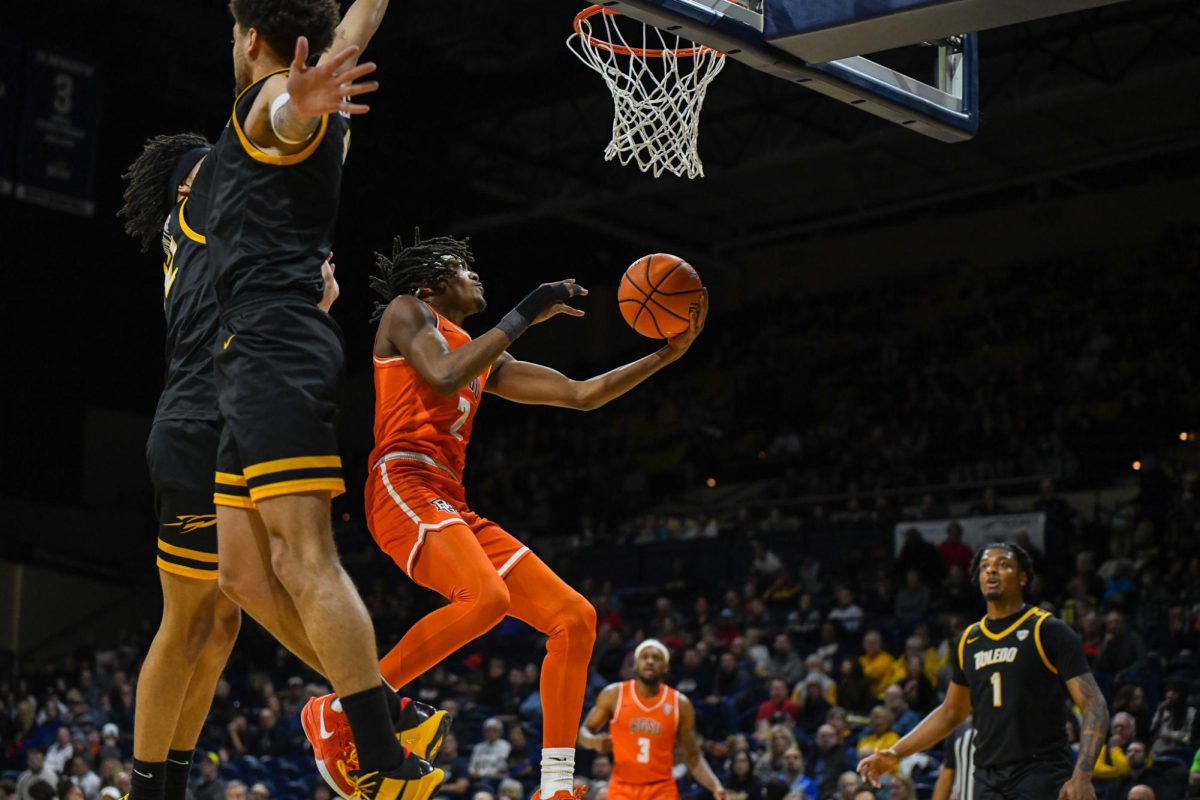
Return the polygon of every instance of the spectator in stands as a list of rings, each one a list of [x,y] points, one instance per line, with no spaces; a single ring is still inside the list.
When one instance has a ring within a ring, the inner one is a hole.
[[[891,711],[885,706],[876,706],[870,712],[867,732],[861,737],[857,745],[859,759],[872,754],[877,750],[883,750],[891,747],[900,737],[892,728],[895,721]]]
[[[788,750],[797,747],[797,742],[789,727],[784,725],[775,725],[768,731],[766,739],[766,747],[760,756],[755,768],[755,774],[759,779],[764,784],[776,779],[780,776],[784,769],[783,756]]]
[[[29,790],[35,782],[42,781],[52,786],[57,783],[59,775],[46,765],[42,751],[36,748],[29,748],[26,753],[27,768],[17,778],[16,790],[21,800],[33,800]]]
[[[989,486],[984,488],[982,495],[978,501],[970,507],[970,516],[994,516],[1007,513],[1006,507],[998,501],[993,487]]]
[[[224,781],[220,778],[219,773],[220,756],[214,751],[199,753],[199,779],[194,788],[195,800],[224,800],[226,786]]]
[[[500,782],[497,793],[498,800],[523,800],[522,796],[524,792],[522,783],[516,779],[510,778],[505,778]]]
[[[838,622],[828,618],[822,625],[820,630],[819,643],[814,653],[823,660],[826,673],[833,673],[835,668],[839,668],[845,654],[843,645],[841,641],[842,628]]]
[[[848,658],[842,661],[841,668],[841,676],[837,686],[837,696],[839,704],[846,709],[854,713],[865,714],[874,703],[876,699],[870,684],[863,671],[861,660]]]
[[[780,777],[788,786],[789,792],[801,795],[804,800],[817,800],[816,784],[805,774],[805,767],[803,754],[798,747],[793,747],[784,752],[784,768]]]
[[[862,624],[864,613],[861,607],[856,604],[854,591],[848,585],[840,585],[835,589],[836,606],[827,614],[827,620],[837,623],[841,629],[851,634],[857,633]]]
[[[815,607],[812,594],[807,591],[798,596],[795,608],[789,612],[786,618],[787,632],[807,643],[816,643],[822,620],[821,612]]]
[[[921,573],[915,568],[909,568],[905,573],[904,583],[896,592],[894,608],[894,614],[898,622],[905,631],[910,630],[922,621],[930,608],[932,599],[929,587],[922,582]]]
[[[769,583],[783,568],[783,563],[779,556],[772,551],[760,540],[756,539],[752,544],[753,554],[751,573]]]
[[[1062,605],[1060,617],[1063,621],[1073,626],[1078,627],[1085,616],[1096,608],[1097,599],[1088,594],[1085,582],[1082,577],[1076,576],[1070,579],[1067,584],[1067,596]]]
[[[721,780],[726,790],[728,800],[758,800],[761,793],[761,783],[754,773],[754,765],[749,753],[744,750],[734,751],[729,760],[727,769]]]
[[[883,641],[882,636],[878,631],[872,630],[866,633],[863,638],[863,654],[859,659],[863,673],[869,683],[871,694],[876,698],[882,697],[895,663],[894,657],[883,649]],[[845,700],[841,700],[842,704],[850,707]]]
[[[858,761],[842,740],[834,726],[827,724],[818,729],[816,737],[816,747],[809,765],[809,775],[817,785],[817,797],[826,798],[836,793],[839,779],[843,772],[854,769]]]
[[[93,770],[87,757],[81,753],[72,757],[70,764],[70,775],[71,781],[82,789],[86,800],[97,800],[101,786],[101,779]]]
[[[1085,550],[1076,554],[1075,561],[1075,572],[1072,579],[1078,579],[1083,585],[1087,596],[1094,598],[1100,598],[1103,594],[1105,587],[1104,580],[1096,573],[1095,554],[1092,550]]]
[[[59,800],[86,800],[86,796],[83,789],[78,785],[73,783],[68,779],[64,778],[60,780],[56,790],[56,798]]]
[[[947,572],[954,567],[959,567],[964,571],[968,571],[973,554],[971,549],[962,543],[963,530],[959,522],[950,522],[947,527],[946,538],[937,548],[940,557]]]
[[[912,778],[902,772],[897,771],[890,776],[889,787],[889,800],[917,800],[916,789]]]
[[[57,775],[64,775],[67,765],[74,752],[70,730],[64,726],[59,726],[55,732],[53,742],[46,751],[45,760],[46,766]]]
[[[884,692],[884,704],[893,716],[892,730],[902,737],[914,728],[921,720],[921,716],[908,706],[903,690],[898,684],[892,684]]]
[[[751,678],[747,671],[739,664],[735,655],[731,652],[723,652],[718,661],[718,668],[714,676],[712,695],[736,710],[741,707],[747,692],[752,686]]]
[[[771,660],[767,672],[768,677],[779,679],[785,683],[785,687],[795,684],[805,673],[805,664],[793,647],[789,636],[785,633],[780,633],[774,637]]]
[[[239,780],[232,780],[226,785],[225,800],[247,800],[248,793],[246,784]]]
[[[1125,775],[1113,781],[1109,785],[1105,794],[1105,800],[1125,800],[1133,787],[1140,784],[1149,786],[1157,796],[1168,797],[1166,781],[1160,771],[1154,768],[1145,742],[1139,739],[1133,739],[1125,746],[1125,754],[1127,759],[1128,771]]]
[[[863,784],[856,787],[852,796],[852,800],[875,800],[878,796],[873,788],[865,784]]]
[[[109,722],[104,724],[101,731],[101,746],[97,754],[97,758],[102,762],[108,759],[123,759],[123,754],[118,745],[120,734],[118,727],[113,723]]]
[[[1152,732],[1152,717],[1144,702],[1144,693],[1142,687],[1134,683],[1126,683],[1119,686],[1116,690],[1111,708],[1112,712],[1122,711],[1128,713],[1134,718],[1137,731]]]
[[[1119,712],[1111,716],[1109,741],[1101,748],[1093,774],[1095,780],[1102,781],[1118,779],[1128,774],[1129,766],[1124,749],[1136,736],[1135,720],[1127,713]]]
[[[810,674],[797,687],[800,711],[796,721],[797,725],[807,736],[811,737],[825,720],[828,712],[832,707],[823,691],[820,676],[816,674]]]
[[[593,782],[598,781],[608,782],[611,778],[612,768],[612,762],[610,756],[599,754],[593,758],[591,769],[591,778]]]
[[[510,743],[502,737],[504,727],[500,720],[493,717],[486,720],[483,725],[483,740],[475,746],[469,761],[469,775],[474,780],[497,778],[505,774],[511,749]]]
[[[1127,629],[1125,622],[1125,616],[1121,611],[1109,611],[1105,621],[1105,636],[1093,666],[1095,672],[1114,677],[1127,670],[1140,667],[1145,659],[1145,650],[1140,635]]]
[[[768,732],[773,725],[778,724],[794,725],[798,720],[800,709],[796,703],[790,699],[787,684],[781,679],[771,680],[768,698],[759,704],[756,716],[756,739],[765,740]]]
[[[820,686],[822,694],[830,704],[836,702],[836,681],[828,674],[825,662],[818,653],[812,653],[804,659],[805,673],[803,680],[798,684],[793,693],[793,699],[800,703],[801,689],[810,679],[816,681]]]
[[[457,736],[451,731],[444,737],[442,745],[436,757],[435,765],[443,770],[445,774],[444,782],[438,791],[440,796],[454,800],[460,800],[466,797],[470,787],[469,763],[466,757],[460,754]]]
[[[948,613],[968,613],[977,617],[974,613],[979,602],[980,595],[978,590],[968,579],[967,569],[955,564],[948,569],[947,575],[940,589],[939,602],[939,610]]]
[[[535,754],[523,727],[518,724],[514,724],[509,727],[508,734],[508,740],[511,746],[511,751],[509,756],[508,775],[521,781],[531,781],[536,777],[535,758],[540,760],[540,751]]]
[[[837,785],[837,792],[835,796],[836,800],[852,800],[854,793],[860,782],[860,779],[857,773],[852,771],[846,771],[839,777]],[[829,800],[826,798],[821,798],[821,800]]]
[[[1165,697],[1156,710],[1150,725],[1150,735],[1152,739],[1151,751],[1155,756],[1177,749],[1189,749],[1195,746],[1194,736],[1197,728],[1197,708],[1187,704],[1186,685],[1179,681],[1172,681],[1168,685]]]
[[[495,795],[491,792],[485,790],[481,790],[475,792],[472,796],[472,800],[496,800]]]
[[[932,586],[941,581],[945,570],[945,566],[936,548],[924,539],[919,529],[913,527],[906,530],[904,541],[896,561],[896,568],[906,575],[911,571],[916,571],[921,582]]]
[[[270,800],[271,797],[269,788],[264,782],[255,782],[250,788],[248,794],[249,800]]]
[[[1151,787],[1144,785],[1139,785],[1132,788],[1126,797],[1126,800],[1155,800],[1159,797]]]

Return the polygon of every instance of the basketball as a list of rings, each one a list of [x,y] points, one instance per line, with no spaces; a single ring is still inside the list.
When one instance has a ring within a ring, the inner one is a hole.
[[[701,281],[695,270],[683,259],[673,255],[659,253],[645,256],[634,262],[624,273],[618,291],[618,301],[624,319],[639,333],[650,338],[663,339],[673,337],[688,330],[690,319],[690,305],[700,302],[703,290]]]

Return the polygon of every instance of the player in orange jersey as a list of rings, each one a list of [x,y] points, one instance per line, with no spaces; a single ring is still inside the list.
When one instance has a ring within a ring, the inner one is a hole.
[[[694,710],[690,699],[664,683],[669,667],[669,651],[659,640],[647,639],[635,648],[635,680],[610,685],[603,690],[579,731],[579,743],[584,747],[613,755],[612,778],[608,786],[610,800],[677,800],[678,794],[672,772],[676,740],[682,746],[685,762],[691,775],[718,800],[727,800],[726,792],[699,749],[694,730]],[[606,723],[610,733],[598,733]]]
[[[388,302],[376,307],[380,322],[374,346],[376,400],[375,443],[365,495],[368,524],[375,540],[414,581],[443,595],[451,602],[420,620],[381,661],[381,673],[391,687],[401,688],[511,614],[549,636],[539,684],[544,716],[540,787],[534,800],[566,800],[573,797],[574,749],[597,620],[594,608],[515,537],[468,508],[461,480],[475,413],[485,391],[516,402],[592,410],[622,395],[685,353],[704,327],[707,297],[692,310],[690,328],[650,355],[585,381],[574,381],[547,367],[516,360],[505,351],[527,328],[560,314],[584,316],[565,301],[587,292],[572,280],[541,285],[495,326],[475,340],[460,326],[467,317],[485,310],[484,292],[466,242],[443,237],[421,241],[418,233],[414,244],[405,248],[397,237],[391,257],[378,256],[379,275],[371,284]],[[333,755],[326,774],[339,775],[336,762],[350,757]],[[331,724],[345,723],[332,714]]]

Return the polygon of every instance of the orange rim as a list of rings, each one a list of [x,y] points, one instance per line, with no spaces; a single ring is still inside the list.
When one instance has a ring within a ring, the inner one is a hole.
[[[591,46],[600,49],[620,55],[648,58],[663,58],[669,53],[678,58],[694,57],[699,54],[710,52],[721,58],[724,54],[702,45],[685,48],[671,49],[651,49],[630,47],[599,39],[583,31],[582,23],[598,14],[613,16],[619,16],[619,11],[599,5],[593,5],[584,9],[575,16],[573,26],[576,33]]]

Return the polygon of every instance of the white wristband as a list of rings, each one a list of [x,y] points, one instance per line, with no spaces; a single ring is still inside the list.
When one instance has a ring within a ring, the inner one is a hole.
[[[288,138],[281,133],[276,118],[281,109],[290,101],[290,94],[285,91],[276,97],[271,103],[269,116],[272,129],[275,136],[282,142],[289,144],[302,144],[307,138],[296,140]]]

